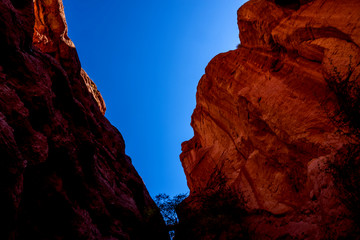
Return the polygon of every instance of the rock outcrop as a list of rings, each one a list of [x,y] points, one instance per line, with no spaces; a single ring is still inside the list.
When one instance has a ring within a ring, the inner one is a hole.
[[[359,146],[360,48],[360,4],[359,0],[338,1],[334,0],[290,1],[251,0],[238,9],[238,22],[241,44],[238,49],[220,54],[209,63],[197,89],[197,104],[193,114],[191,124],[194,130],[194,137],[182,145],[181,160],[190,190],[190,195],[179,210],[180,221],[185,223],[197,217],[196,224],[185,229],[196,239],[236,239],[241,236],[253,239],[328,239],[351,238],[360,233],[357,220],[359,195],[347,190],[359,182]],[[206,196],[227,196],[237,199],[238,208],[242,209],[242,215],[232,216],[232,227],[226,225],[216,233],[201,233],[200,228],[214,220],[214,216],[203,219],[193,214],[197,208],[201,213]]]
[[[30,0],[0,0],[0,7],[0,196],[1,202],[0,213],[0,239],[169,239],[164,224],[158,209],[149,195],[141,179],[132,165],[131,160],[125,153],[125,145],[122,136],[103,115],[105,111],[105,104],[95,85],[81,67],[75,47],[67,35],[67,27],[61,0],[34,1]]]

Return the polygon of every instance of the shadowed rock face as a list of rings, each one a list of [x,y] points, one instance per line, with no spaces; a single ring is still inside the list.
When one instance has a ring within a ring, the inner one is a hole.
[[[238,49],[220,54],[209,63],[197,89],[197,104],[193,114],[191,124],[194,130],[194,138],[182,144],[181,160],[191,193],[179,211],[180,221],[187,223],[192,216],[191,210],[199,209],[199,195],[205,196],[216,189],[225,188],[240,199],[247,216],[232,217],[241,224],[242,230],[225,228],[217,235],[207,235],[208,239],[231,239],[233,232],[246,230],[250,239],[336,239],[342,237],[356,236],[359,228],[354,223],[353,211],[343,198],[343,193],[329,166],[335,163],[345,165],[347,160],[345,152],[359,143],[358,124],[359,116],[360,28],[360,2],[356,0],[342,1],[329,0],[301,1],[279,1],[251,0],[238,9],[238,22],[241,44]],[[215,174],[222,176],[226,181],[216,185]],[[193,226],[193,235],[200,234],[197,227]],[[358,154],[351,159],[360,160]]]
[[[164,224],[159,212],[134,168],[129,157],[125,155],[125,145],[121,134],[104,118],[105,105],[95,85],[81,67],[75,47],[67,35],[67,29],[61,0],[38,1],[26,0],[19,1],[1,0],[0,5],[0,196],[2,203],[0,209],[1,239],[168,239]]]

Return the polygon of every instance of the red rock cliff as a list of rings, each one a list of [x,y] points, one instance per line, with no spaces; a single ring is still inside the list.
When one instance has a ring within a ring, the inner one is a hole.
[[[0,196],[1,202],[0,239],[168,239],[163,221],[158,210],[133,166],[129,157],[125,155],[125,145],[121,134],[104,118],[105,106],[103,100],[95,85],[81,67],[75,47],[67,35],[67,27],[61,0],[34,1],[30,0],[0,0],[0,7]]]
[[[359,156],[359,129],[360,23],[360,0],[341,1],[329,0],[299,1],[287,1],[251,0],[238,9],[238,22],[241,44],[238,49],[220,54],[211,61],[198,85],[196,98],[197,104],[193,114],[191,124],[194,130],[194,137],[182,145],[181,159],[191,193],[183,205],[192,208],[199,208],[199,195],[205,196],[213,191],[229,190],[231,196],[235,196],[245,212],[242,216],[232,216],[231,225],[241,224],[237,229],[226,226],[215,234],[202,232],[198,229],[192,232],[194,238],[209,239],[236,239],[241,235],[253,239],[336,239],[356,236],[359,230],[356,221],[359,195],[347,190],[358,184],[358,167],[349,174],[344,170],[351,159],[358,166]],[[191,213],[184,210],[178,212],[183,222],[189,221]],[[203,220],[206,226],[211,219]]]

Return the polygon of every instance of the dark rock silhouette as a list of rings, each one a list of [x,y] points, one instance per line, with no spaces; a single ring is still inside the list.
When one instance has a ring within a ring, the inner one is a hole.
[[[105,105],[95,85],[81,67],[75,47],[67,35],[67,28],[61,0],[38,1],[26,0],[19,1],[1,0],[0,5],[0,196],[1,202],[0,213],[0,239],[168,239],[164,223],[158,210],[133,166],[129,157],[125,155],[125,145],[122,136],[103,115],[105,111]]]

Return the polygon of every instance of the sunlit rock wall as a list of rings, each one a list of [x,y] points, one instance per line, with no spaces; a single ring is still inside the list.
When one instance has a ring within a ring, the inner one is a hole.
[[[360,30],[360,2],[356,0],[342,1],[329,0],[299,1],[281,1],[251,0],[238,9],[238,22],[241,44],[238,49],[217,55],[208,65],[198,85],[196,98],[197,104],[193,114],[191,124],[194,130],[194,137],[182,145],[181,160],[191,193],[185,204],[190,208],[200,208],[197,200],[199,194],[205,195],[218,187],[229,189],[242,200],[243,207],[249,215],[244,220],[242,215],[235,220],[245,225],[251,239],[336,239],[342,237],[356,236],[357,226],[354,222],[353,209],[342,200],[343,193],[334,180],[331,164],[346,164],[345,152],[359,140],[358,135],[345,119],[347,114],[359,114]],[[178,212],[185,223],[191,214],[185,210]],[[227,181],[217,184],[216,173]],[[223,239],[234,230],[224,229]],[[350,105],[353,111],[341,111]],[[347,103],[342,103],[339,97],[346,99]],[[209,235],[209,239],[219,239]]]

